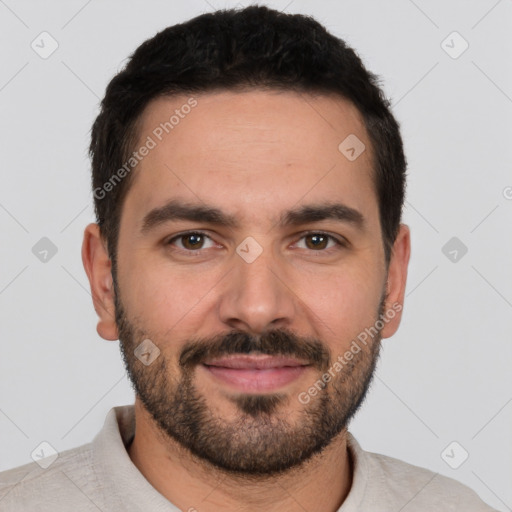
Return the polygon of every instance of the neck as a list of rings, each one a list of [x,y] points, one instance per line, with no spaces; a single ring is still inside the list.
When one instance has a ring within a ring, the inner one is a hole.
[[[127,449],[133,463],[156,490],[181,510],[208,512],[222,510],[226,512],[266,510],[270,512],[286,510],[292,512],[314,511],[331,512],[337,511],[347,496],[352,482],[352,465],[347,447],[346,430],[342,431],[324,450],[300,466],[276,476],[256,478],[229,474],[220,470],[194,456],[175,441],[162,434],[137,397],[135,404],[136,432],[133,440]]]

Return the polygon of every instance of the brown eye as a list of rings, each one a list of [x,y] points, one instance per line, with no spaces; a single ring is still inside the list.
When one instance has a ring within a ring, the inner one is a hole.
[[[296,244],[298,248],[311,251],[316,252],[320,255],[324,253],[327,255],[348,247],[348,242],[343,237],[339,237],[322,232],[311,232],[307,233],[304,233]]]
[[[178,249],[181,249],[185,251],[194,252],[205,248],[205,242],[208,241],[212,242],[209,236],[203,233],[199,232],[190,232],[188,233],[184,233],[175,237],[168,241],[168,245],[176,245]]]
[[[202,244],[204,243],[203,236],[203,235],[193,233],[195,234],[191,234],[185,235],[181,237],[183,241],[182,243],[185,248],[188,249],[192,249],[190,250],[201,248]]]
[[[319,233],[317,234],[310,234],[305,236],[306,244],[309,249],[317,250],[321,250],[327,247],[329,240],[333,237]]]

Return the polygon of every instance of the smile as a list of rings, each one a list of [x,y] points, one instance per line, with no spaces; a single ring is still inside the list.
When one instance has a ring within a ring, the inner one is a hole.
[[[276,390],[298,379],[307,369],[310,365],[302,361],[290,357],[259,355],[261,356],[233,356],[212,360],[202,365],[214,379],[235,388],[240,391],[251,392],[256,392]]]

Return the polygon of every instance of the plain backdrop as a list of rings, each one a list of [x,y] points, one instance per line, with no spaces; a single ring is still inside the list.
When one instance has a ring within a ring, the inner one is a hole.
[[[367,67],[380,76],[402,130],[408,162],[408,188],[404,219],[412,230],[412,252],[403,321],[398,334],[385,341],[373,387],[350,429],[365,449],[390,455],[459,480],[474,489],[481,498],[500,511],[512,510],[512,351],[510,321],[512,317],[512,69],[512,1],[340,0],[280,0],[260,2],[290,13],[310,14],[357,50]],[[119,354],[118,342],[106,342],[96,334],[96,318],[80,256],[83,228],[94,219],[87,152],[89,132],[107,83],[139,44],[165,27],[214,9],[251,3],[210,0],[124,2],[92,0],[44,1],[0,0],[0,132],[1,148],[0,229],[0,307],[1,345],[0,368],[0,471],[30,462],[33,449],[45,440],[60,451],[92,441],[112,406],[133,403],[134,397]],[[30,45],[44,36],[47,31],[59,47],[45,60]],[[53,243],[55,254],[43,263],[33,248],[45,237]],[[456,470],[441,455],[453,441],[450,463],[470,455]]]

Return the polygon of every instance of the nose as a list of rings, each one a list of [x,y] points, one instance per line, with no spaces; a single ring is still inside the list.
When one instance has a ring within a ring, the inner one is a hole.
[[[278,264],[277,260],[273,260],[270,250],[265,250],[255,260],[249,263],[237,254],[234,255],[234,269],[227,275],[226,284],[220,296],[219,313],[222,322],[230,327],[250,331],[254,334],[259,335],[265,331],[278,328],[290,328],[294,320],[294,316],[298,310],[297,299],[290,286],[289,280]]]

